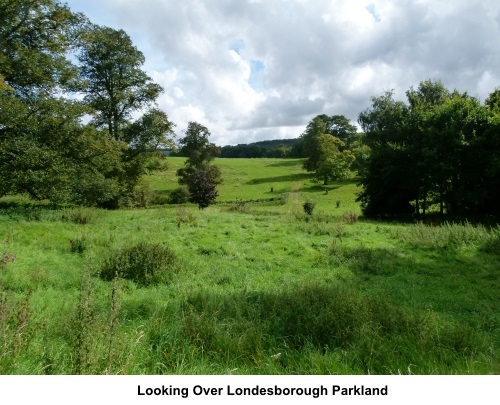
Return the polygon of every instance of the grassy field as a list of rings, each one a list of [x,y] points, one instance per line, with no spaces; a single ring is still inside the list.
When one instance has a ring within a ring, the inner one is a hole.
[[[365,221],[359,217],[355,182],[336,183],[325,188],[301,170],[301,160],[269,159],[218,159],[225,182],[219,186],[219,203],[201,212],[194,205],[152,207],[145,209],[110,211],[82,208],[54,208],[0,200],[0,374],[441,374],[500,374],[499,344],[500,340],[500,227],[487,228],[466,223],[432,226]],[[174,171],[184,163],[181,158],[169,158],[169,170],[149,177],[151,188],[165,194],[178,187]],[[305,214],[301,205],[308,200],[316,203],[313,215]]]

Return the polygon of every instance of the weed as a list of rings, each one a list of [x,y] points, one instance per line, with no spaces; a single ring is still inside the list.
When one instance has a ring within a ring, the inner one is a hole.
[[[109,370],[113,363],[114,346],[114,342],[119,323],[118,320],[118,315],[120,307],[119,286],[119,282],[118,278],[114,278],[112,282],[109,313],[108,332],[107,362],[107,370]]]
[[[68,333],[73,356],[73,370],[74,374],[86,374],[91,373],[91,364],[93,359],[92,352],[92,342],[96,328],[97,316],[95,301],[95,284],[88,270],[85,270],[80,285],[76,310],[70,321]]]
[[[79,207],[75,208],[64,209],[62,212],[61,219],[66,222],[70,222],[81,225],[85,225],[94,222],[97,217],[97,212],[95,209],[86,207]]]
[[[247,213],[249,212],[249,209],[245,201],[237,201],[236,203],[232,204],[229,208],[229,210],[230,212]]]
[[[87,249],[89,244],[88,239],[85,235],[83,235],[69,240],[70,246],[70,250],[72,253],[76,253],[80,254],[84,253],[86,249]]]
[[[491,232],[490,236],[487,240],[483,242],[483,244],[480,248],[481,251],[485,253],[489,253],[499,255],[500,253],[500,228],[497,228],[497,229]]]
[[[492,243],[495,244],[495,240],[500,231],[497,229],[489,230],[485,227],[481,225],[474,226],[468,222],[461,224],[449,223],[447,222],[438,226],[430,226],[420,223],[396,230],[395,237],[413,246],[435,249],[436,248],[455,248],[461,246],[470,246],[483,244],[487,246]]]
[[[352,212],[346,212],[345,214],[344,212],[343,218],[346,223],[351,225],[355,224],[358,220],[358,216],[356,213]]]
[[[195,226],[197,225],[197,221],[195,215],[190,211],[184,208],[182,208],[177,211],[177,218],[176,222],[178,228],[181,228],[181,225],[188,225]]]

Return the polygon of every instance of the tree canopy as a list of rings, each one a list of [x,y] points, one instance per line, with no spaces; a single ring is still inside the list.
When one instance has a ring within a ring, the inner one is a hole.
[[[359,122],[366,134],[366,143],[371,147],[371,154],[361,178],[363,190],[358,198],[366,215],[393,215],[410,214],[425,215],[432,206],[437,206],[440,213],[456,216],[494,214],[499,213],[495,190],[498,185],[499,166],[497,156],[499,155],[498,128],[495,117],[495,92],[490,96],[484,105],[475,98],[455,90],[450,92],[438,81],[427,80],[420,83],[417,89],[407,90],[407,103],[394,100],[392,91],[381,96],[372,98],[372,107],[359,115]]]
[[[316,176],[323,181],[323,185],[327,185],[329,180],[340,180],[349,176],[350,172],[350,168],[355,158],[350,151],[345,149],[346,143],[334,134],[339,134],[342,138],[346,139],[356,133],[355,127],[350,124],[346,117],[337,115],[330,117],[326,115],[319,115],[309,122],[306,129],[300,138],[300,144],[301,152],[306,159],[303,165],[304,169],[311,172],[315,172]]]
[[[93,109],[94,124],[99,128],[106,128],[116,140],[123,140],[123,129],[132,113],[154,104],[157,97],[163,91],[162,87],[155,83],[141,68],[145,61],[144,55],[133,44],[129,36],[122,30],[114,30],[113,28],[90,25],[83,32],[78,57],[80,64],[80,74],[85,83],[81,90],[85,95],[84,102]]]
[[[154,101],[162,89],[140,69],[145,57],[133,46],[125,32],[91,25],[83,15],[72,13],[68,7],[55,0],[0,0],[0,196],[8,194],[26,194],[35,199],[47,199],[56,203],[67,202],[90,205],[117,206],[122,195],[132,193],[145,169],[147,157],[159,145],[169,144],[173,126],[164,112],[154,108]],[[146,106],[150,108],[134,122],[130,121],[132,112],[142,112]],[[83,118],[89,115],[95,119],[86,125]],[[74,64],[74,55],[78,55],[79,65]],[[78,93],[84,94],[83,101],[79,101]]]

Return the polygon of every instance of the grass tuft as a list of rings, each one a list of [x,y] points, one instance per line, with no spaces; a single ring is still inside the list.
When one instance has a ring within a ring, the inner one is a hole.
[[[135,245],[126,246],[115,251],[105,260],[100,270],[100,276],[103,280],[110,281],[116,278],[121,278],[133,281],[141,286],[146,286],[163,283],[168,283],[171,279],[173,274],[179,270],[179,260],[175,254],[171,249],[160,244],[144,242],[141,242]]]

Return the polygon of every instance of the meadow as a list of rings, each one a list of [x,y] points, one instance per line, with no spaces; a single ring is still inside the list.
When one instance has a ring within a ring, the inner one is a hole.
[[[225,180],[219,188],[218,203],[202,211],[193,205],[166,205],[111,211],[77,207],[55,207],[14,199],[0,199],[0,374],[499,374],[500,312],[500,227],[461,222],[432,226],[420,223],[377,222],[363,219],[355,196],[359,190],[354,180],[324,186],[303,170],[301,159],[216,159]],[[175,172],[184,163],[182,158],[167,158],[168,169],[148,176],[147,182],[158,196],[164,196],[177,187]],[[315,203],[313,215],[304,213],[304,202]]]

